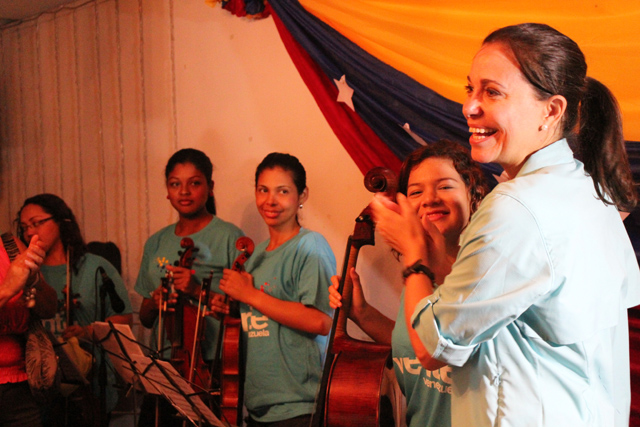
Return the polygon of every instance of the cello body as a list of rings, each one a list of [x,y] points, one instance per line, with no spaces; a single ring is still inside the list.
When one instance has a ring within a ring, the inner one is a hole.
[[[374,226],[369,207],[366,207],[357,218],[353,235],[349,237],[338,291],[342,296],[342,307],[336,310],[320,389],[312,422],[312,427],[349,427],[353,426],[370,427],[386,427],[395,425],[392,401],[387,394],[395,377],[393,369],[390,346],[356,339],[349,336],[347,332],[347,319],[351,306],[353,284],[349,273],[350,269],[356,266],[360,248],[366,245],[374,245]],[[396,186],[395,176],[391,171],[380,168],[374,168],[365,176],[365,185],[371,192],[385,192],[394,195]]]
[[[394,426],[394,411],[391,400],[384,394],[389,387],[389,378],[387,374],[392,367],[390,348],[371,349],[364,347],[356,351],[346,351],[338,353],[333,361],[330,373],[331,379],[327,391],[325,411],[325,425],[333,427],[344,426]],[[366,355],[359,350],[366,351]]]

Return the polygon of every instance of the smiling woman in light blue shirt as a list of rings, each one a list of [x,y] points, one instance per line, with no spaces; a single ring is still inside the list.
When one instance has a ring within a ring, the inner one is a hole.
[[[434,292],[431,280],[424,274],[411,274],[405,281],[405,310],[411,339],[422,365],[431,370],[447,364],[452,367],[452,426],[623,426],[629,423],[630,394],[627,308],[640,303],[640,274],[634,252],[618,212],[633,210],[637,198],[628,165],[616,102],[606,87],[586,76],[586,63],[578,46],[570,39],[544,24],[525,24],[499,29],[488,37],[474,59],[468,79],[468,97],[463,108],[471,133],[472,158],[481,162],[496,162],[504,168],[508,179],[487,195],[461,236],[459,256],[451,267],[441,255],[442,238],[428,221],[411,215],[407,201],[398,196],[398,206],[377,196],[372,205],[380,233],[401,254],[407,267],[419,260],[435,273],[435,282],[443,284]],[[575,159],[565,137],[575,137],[585,164]]]

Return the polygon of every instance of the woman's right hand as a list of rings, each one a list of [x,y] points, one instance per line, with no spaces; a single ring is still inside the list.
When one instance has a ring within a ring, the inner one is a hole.
[[[13,295],[18,294],[28,282],[36,280],[39,269],[46,255],[38,236],[34,235],[31,239],[30,243],[27,249],[22,252],[12,261],[6,274],[3,286]]]

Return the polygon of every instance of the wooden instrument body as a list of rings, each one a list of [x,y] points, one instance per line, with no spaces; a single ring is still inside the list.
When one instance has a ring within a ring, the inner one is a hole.
[[[347,332],[347,320],[352,302],[353,285],[349,271],[355,268],[360,250],[364,245],[375,245],[374,225],[368,205],[357,218],[353,235],[349,237],[338,291],[342,296],[342,307],[336,310],[330,340],[330,345],[325,364],[324,373],[315,413],[312,422],[312,426],[339,427],[364,426],[381,427],[394,426],[394,414],[392,404],[385,394],[393,375],[391,352],[391,347],[387,345],[353,339]],[[396,182],[395,177],[390,171],[377,168],[370,171],[365,178],[365,185],[370,191],[377,192],[383,191],[395,195]]]
[[[356,351],[344,351],[339,353],[334,357],[330,372],[331,380],[328,386],[325,409],[325,425],[333,427],[368,426],[393,426],[393,408],[383,392],[388,389],[386,373],[392,366],[390,348],[371,349],[366,346]]]
[[[242,419],[244,384],[244,370],[245,364],[242,352],[243,335],[238,302],[225,299],[230,307],[230,313],[221,319],[222,328],[219,337],[216,361],[218,371],[217,375],[220,383],[220,402],[219,406],[221,418],[234,425],[242,426]],[[255,247],[254,243],[250,238],[242,236],[236,242],[236,248],[241,252],[232,265],[232,270],[240,272],[244,270],[244,264],[252,254]]]
[[[242,407],[244,388],[244,361],[242,355],[242,340],[241,319],[229,316],[225,316],[223,341],[222,348],[222,363],[220,371],[220,391],[221,395],[220,404],[220,411],[224,419],[237,425],[242,425]]]

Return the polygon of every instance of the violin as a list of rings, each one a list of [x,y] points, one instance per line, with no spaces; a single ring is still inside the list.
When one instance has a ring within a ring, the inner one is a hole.
[[[165,316],[164,329],[171,344],[171,353],[170,362],[182,377],[203,388],[209,383],[208,367],[202,358],[199,341],[201,341],[204,327],[204,317],[203,300],[201,296],[197,308],[190,303],[186,295],[178,291],[178,300],[172,312],[167,311],[166,301],[163,301],[163,309]],[[191,269],[195,256],[198,250],[190,237],[184,237],[180,243],[182,250],[178,252],[180,259],[174,264],[187,269]],[[172,292],[172,278],[170,274],[162,278],[162,286],[167,288],[166,296]],[[203,287],[210,287],[210,280],[203,278]]]
[[[374,231],[375,227],[369,205],[357,217],[353,234],[349,236],[338,290],[342,297],[342,307],[335,310],[323,375],[311,424],[313,427],[388,426],[394,426],[393,408],[391,402],[384,394],[388,386],[389,377],[393,378],[393,370],[390,346],[351,338],[347,332],[347,318],[351,307],[353,283],[349,271],[356,266],[360,249],[367,245],[375,245]],[[397,187],[397,179],[391,170],[379,167],[371,170],[365,175],[365,187],[372,192],[383,192],[394,198]]]
[[[230,300],[227,295],[224,300],[230,307],[230,314],[221,316],[221,330],[219,335],[214,366],[218,371],[215,375],[220,385],[220,400],[219,409],[221,418],[234,425],[242,425],[243,390],[244,382],[244,361],[242,355],[242,335],[240,315],[238,302]],[[236,248],[241,252],[232,264],[232,271],[244,272],[244,265],[254,251],[254,242],[248,237],[240,237],[236,242]]]

